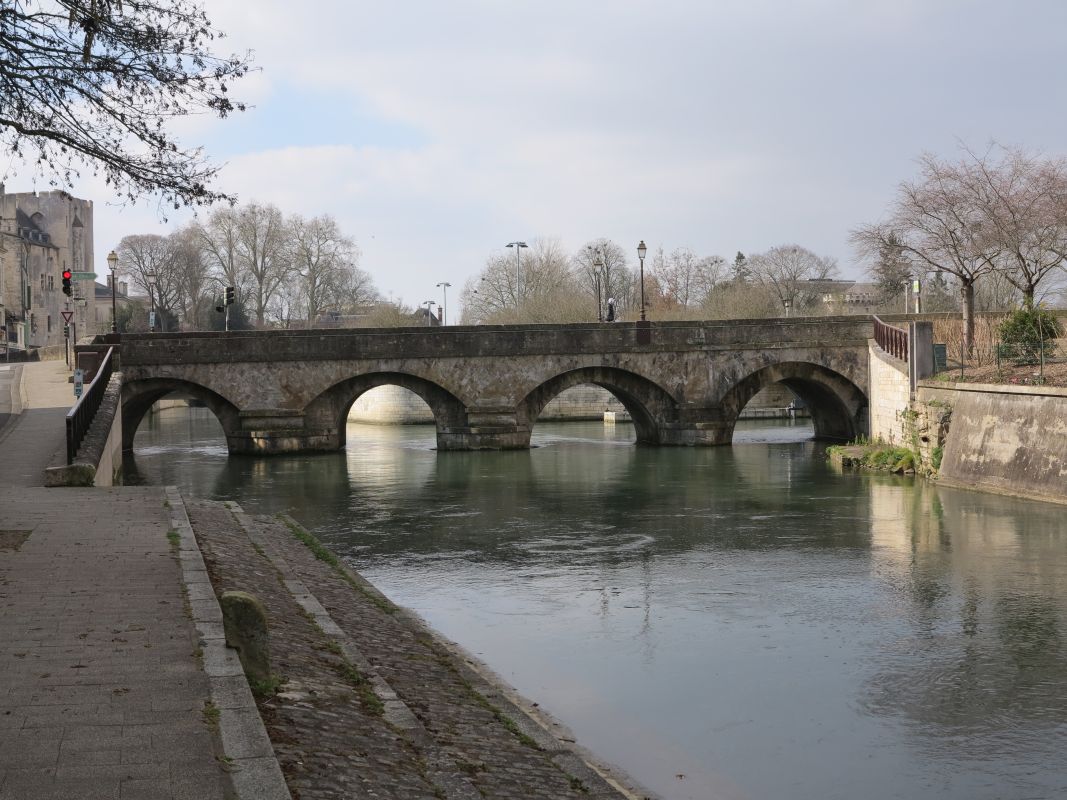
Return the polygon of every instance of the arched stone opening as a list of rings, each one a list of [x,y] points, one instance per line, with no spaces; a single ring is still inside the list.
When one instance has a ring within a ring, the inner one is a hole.
[[[516,414],[519,425],[531,429],[547,404],[565,390],[584,384],[591,384],[607,390],[620,401],[633,420],[638,444],[660,444],[662,426],[677,422],[677,405],[673,398],[657,384],[635,373],[613,367],[585,367],[563,373],[541,384],[527,395],[519,405]]]
[[[336,430],[336,440],[339,448],[344,448],[347,440],[346,428],[350,409],[360,396],[371,389],[381,386],[393,385],[409,390],[424,401],[432,413],[439,441],[443,433],[463,428],[466,424],[467,413],[464,404],[447,390],[429,380],[405,373],[391,372],[382,372],[357,376],[337,383],[319,395],[306,408],[305,417],[311,425],[326,425]]]
[[[240,429],[239,410],[229,401],[216,393],[197,384],[177,379],[149,379],[124,383],[122,391],[122,426],[123,448],[124,452],[132,452],[135,435],[145,415],[154,404],[168,395],[178,392],[202,402],[217,418],[230,445],[230,437]]]
[[[735,424],[741,412],[753,397],[767,386],[780,382],[802,401],[811,417],[815,438],[848,441],[867,432],[867,416],[868,400],[863,391],[843,375],[820,365],[807,362],[788,362],[768,366],[751,373],[740,381],[722,398],[721,405],[723,418],[729,426],[731,436]]]

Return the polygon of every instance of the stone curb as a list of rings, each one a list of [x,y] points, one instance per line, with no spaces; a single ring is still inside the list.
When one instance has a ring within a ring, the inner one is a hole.
[[[170,526],[179,534],[179,560],[190,609],[203,653],[203,668],[208,677],[211,702],[219,711],[218,727],[223,753],[231,770],[229,775],[237,800],[292,800],[236,652],[226,647],[222,623],[222,612],[213,590],[181,496],[176,486],[167,486],[165,490],[169,508]]]
[[[535,707],[489,668],[457,644],[441,635],[413,611],[395,604],[362,576],[346,567],[339,558],[339,568],[368,594],[393,607],[396,615],[452,656],[454,665],[463,679],[479,694],[515,723],[521,733],[532,738],[561,770],[582,780],[590,789],[589,798],[618,796],[598,791],[597,784],[604,784],[630,800],[657,800],[658,796],[640,785],[620,770],[602,763],[591,753],[578,745],[563,726]],[[409,715],[415,716],[385,682],[372,673],[385,687],[388,694],[380,692],[377,683],[372,680],[375,692],[389,711],[391,702],[400,704]],[[303,527],[287,514],[278,514],[279,518],[298,528]],[[359,669],[372,668],[357,652],[360,661],[350,658]],[[330,623],[339,630],[326,611],[322,609]],[[314,605],[322,608],[318,601],[311,595]],[[348,650],[342,642],[342,648],[348,658]],[[416,717],[415,724],[421,726]]]

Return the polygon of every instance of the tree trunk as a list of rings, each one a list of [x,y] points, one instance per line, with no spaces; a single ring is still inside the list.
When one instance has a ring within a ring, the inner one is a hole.
[[[1028,285],[1023,291],[1023,306],[1025,310],[1030,311],[1034,310],[1034,303],[1035,287],[1032,285]]]
[[[973,355],[974,337],[974,281],[962,281],[961,288],[964,330],[963,350],[962,354],[964,358],[968,359]]]

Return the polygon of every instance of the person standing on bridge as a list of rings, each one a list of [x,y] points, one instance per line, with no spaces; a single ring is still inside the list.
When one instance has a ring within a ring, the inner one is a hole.
[[[607,310],[606,321],[611,322],[616,321],[616,316],[615,301],[612,297],[607,300]]]

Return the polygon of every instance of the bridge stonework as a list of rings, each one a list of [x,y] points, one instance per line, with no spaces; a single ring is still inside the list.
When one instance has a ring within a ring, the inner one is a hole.
[[[868,433],[868,343],[873,325],[867,316],[806,319],[556,325],[150,334],[122,335],[119,348],[122,377],[124,447],[131,450],[134,433],[149,406],[176,390],[203,400],[221,422],[231,453],[259,454],[332,450],[344,447],[347,413],[357,396],[376,386],[395,383],[422,396],[434,413],[439,450],[528,448],[533,425],[544,406],[563,390],[585,382],[602,386],[616,395],[632,415],[639,443],[665,445],[717,445],[730,443],[736,419],[747,402],[762,388],[777,381],[785,384],[809,406],[817,437],[845,439]]]

